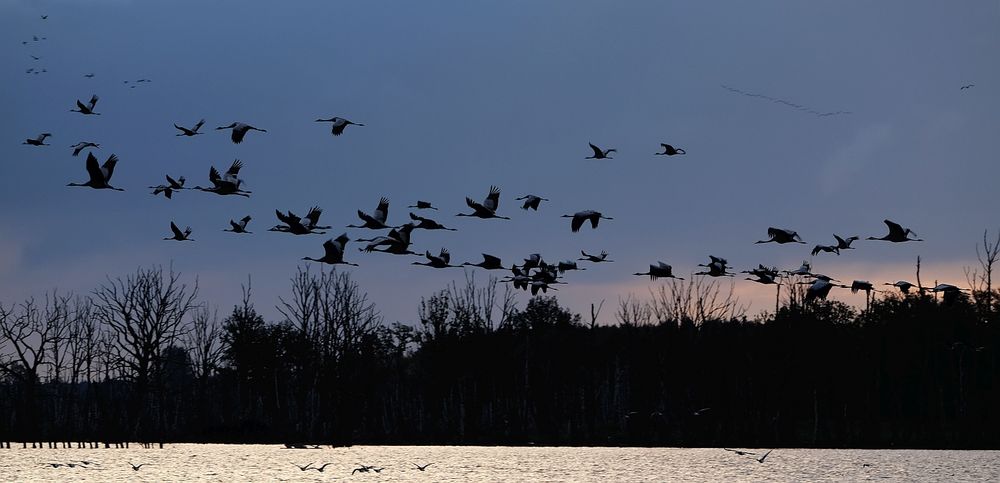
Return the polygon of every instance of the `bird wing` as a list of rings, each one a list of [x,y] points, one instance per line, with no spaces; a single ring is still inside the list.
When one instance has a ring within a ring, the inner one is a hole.
[[[218,185],[221,180],[221,176],[217,170],[213,165],[210,169],[209,179],[213,184]]]
[[[409,215],[411,219],[412,220],[422,222],[428,221],[428,219],[417,215],[411,212]]]
[[[310,220],[312,226],[318,225],[319,219],[321,215],[323,210],[317,206],[313,206],[309,211],[305,217]]]
[[[357,213],[360,219],[366,222],[372,224],[377,225],[384,224],[375,218],[360,210],[358,210]]]
[[[191,132],[190,130],[184,127],[180,126],[175,123],[172,125],[177,129],[185,133],[186,134]]]
[[[89,102],[89,109],[92,110],[95,106],[99,99],[100,98],[96,95],[92,95],[92,96]]]
[[[184,236],[183,232],[181,231],[173,221],[171,221],[170,226],[175,238],[183,238]]]
[[[243,166],[243,164],[240,159],[235,159],[230,168],[226,171],[227,176],[236,177]]]
[[[885,218],[884,222],[887,226],[889,228],[890,234],[896,236],[905,237],[905,232],[902,226]]]
[[[379,204],[373,214],[374,218],[378,219],[381,223],[385,223],[387,219],[389,204],[389,200],[383,196],[380,200]]]
[[[594,151],[594,156],[597,157],[603,157],[604,155],[603,151],[598,147],[592,143],[589,143],[590,148]]]
[[[492,265],[501,266],[501,258],[487,254],[483,254],[484,261],[483,264],[488,265]]]
[[[495,212],[498,208],[499,204],[500,190],[497,186],[491,186],[489,194],[484,201],[483,205],[491,211]]]
[[[245,127],[239,126],[232,128],[231,139],[233,143],[237,144],[241,143],[244,137],[248,130]]]
[[[777,236],[778,236],[779,232],[782,232],[783,230],[773,227],[769,227],[767,231],[769,238],[773,239]]]
[[[466,201],[467,205],[475,210],[485,209],[485,207],[476,201],[468,197],[466,197]]]
[[[586,219],[585,217],[580,215],[581,214],[577,214],[572,217],[571,224],[571,229],[574,233],[579,231],[583,224]]]
[[[442,248],[440,252],[439,257],[445,264],[449,264],[450,262],[450,253],[447,249],[443,248]]]
[[[194,126],[191,130],[192,132],[196,132],[204,125],[205,121],[204,119],[200,119]]]
[[[245,226],[245,224],[241,225],[241,224],[234,221],[235,220],[230,220],[230,223],[234,231],[238,231],[243,229]]]
[[[817,245],[812,249],[811,254],[812,256],[816,256],[822,249],[823,248],[819,245]]]
[[[79,100],[76,101],[77,105],[81,111],[85,111],[89,109]]]
[[[170,176],[166,174],[166,179],[171,187],[177,189],[181,187],[181,184]]]
[[[833,234],[838,243],[838,246],[846,246],[847,242],[847,241],[836,234]]]
[[[325,252],[325,258],[338,261],[342,260],[343,254],[343,249],[332,239],[328,239],[323,245]]]
[[[117,155],[112,154],[102,166],[102,173],[104,177],[104,182],[109,182],[111,179],[116,165],[118,161]]]
[[[594,213],[590,214],[589,219],[593,228],[596,229],[598,226],[601,215],[600,213]]]
[[[104,181],[104,176],[102,171],[99,166],[97,158],[92,153],[88,153],[88,156],[86,162],[86,168],[90,177],[91,183],[95,183],[98,184]]]

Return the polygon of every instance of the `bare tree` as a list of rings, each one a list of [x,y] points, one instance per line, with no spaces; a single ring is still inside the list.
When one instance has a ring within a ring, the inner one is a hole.
[[[735,282],[730,279],[728,288],[724,288],[720,282],[714,279],[708,280],[704,277],[693,276],[688,280],[672,279],[664,285],[660,285],[656,290],[650,289],[652,300],[650,307],[653,315],[659,323],[690,321],[697,324],[710,320],[729,320],[745,317],[747,307],[739,303],[739,299],[734,294]]]
[[[185,338],[186,347],[192,360],[195,377],[202,382],[206,381],[218,367],[222,357],[224,349],[221,338],[222,330],[218,322],[217,312],[210,310],[208,306],[203,306],[195,311],[192,319],[191,328]]]
[[[650,325],[653,318],[653,311],[649,303],[643,302],[629,294],[624,299],[619,297],[617,310],[615,314],[615,318],[621,326],[628,327],[634,327]]]
[[[74,301],[70,319],[68,338],[69,366],[69,381],[75,384],[81,381],[92,382],[95,369],[95,362],[99,352],[100,337],[99,328],[93,315],[91,299],[83,297],[77,297]]]
[[[975,302],[981,313],[987,316],[993,314],[994,299],[995,295],[992,288],[992,268],[1000,257],[1000,232],[999,230],[995,240],[990,241],[988,237],[988,230],[983,230],[982,251],[977,243],[976,249],[977,259],[981,267],[975,269],[965,268],[965,275],[972,291]]]
[[[33,297],[20,304],[6,308],[0,303],[0,371],[23,383],[34,384],[40,381],[40,368],[44,365],[49,366],[52,372],[57,372],[61,363],[61,357],[56,357],[60,350],[60,344],[65,338],[68,327],[68,296],[60,296],[55,292],[45,295],[44,301],[40,306]]]
[[[170,270],[168,274],[164,274],[161,266],[148,269],[139,268],[135,273],[124,278],[110,279],[94,292],[94,314],[108,329],[109,343],[106,348],[113,352],[113,360],[119,375],[130,378],[137,383],[140,391],[148,384],[153,371],[157,369],[164,351],[185,334],[188,329],[185,317],[194,308],[198,289],[197,283],[190,289],[180,281],[180,274]]]
[[[281,303],[276,309],[299,331],[300,335],[317,344],[321,357],[334,363],[346,354],[356,351],[360,345],[361,339],[373,333],[382,323],[382,317],[348,272],[322,271],[316,274],[300,267],[292,280],[292,297],[290,301],[279,299]]]

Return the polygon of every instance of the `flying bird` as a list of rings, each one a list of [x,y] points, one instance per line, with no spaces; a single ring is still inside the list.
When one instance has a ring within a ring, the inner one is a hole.
[[[968,84],[960,87],[960,90],[963,90],[971,88],[975,86],[975,84]]]
[[[411,233],[414,227],[413,223],[407,223],[400,227],[391,229],[387,236],[381,236],[370,239],[358,239],[359,242],[368,242],[367,246],[358,250],[369,253],[377,251],[378,252],[400,255],[416,255],[418,254],[409,250]],[[381,250],[377,247],[384,247]]]
[[[724,451],[732,452],[736,454],[741,456],[748,455],[756,455],[756,453],[746,451],[738,450],[733,449],[723,448]]]
[[[482,268],[488,270],[505,270],[506,268],[502,266],[501,259],[498,257],[483,253],[482,253],[483,261],[479,263],[464,262],[462,265],[474,266]]]
[[[176,128],[182,132],[175,135],[176,136],[188,136],[188,137],[197,135],[204,134],[198,131],[204,124],[206,120],[201,119],[190,129],[179,125],[175,123],[172,125]],[[235,130],[234,135],[235,137]]]
[[[365,223],[362,225],[349,225],[346,227],[357,228],[380,229],[390,228],[390,226],[386,224],[389,206],[389,199],[385,197],[381,197],[378,205],[371,215],[368,214],[360,210],[357,211],[358,217]]]
[[[845,239],[836,234],[832,234],[837,241],[836,247],[838,250],[853,249],[851,245],[853,241],[860,239],[858,236],[850,236]]]
[[[238,176],[240,170],[244,164],[237,158],[223,176],[221,175],[213,165],[210,169],[209,178],[214,186],[207,188],[196,186],[193,189],[215,193],[219,195],[234,195],[243,196],[248,198],[251,192],[239,189],[243,182]]]
[[[516,200],[525,200],[521,208],[525,210],[531,209],[537,211],[541,201],[548,201],[550,200],[541,197],[529,194],[515,199]]]
[[[595,255],[587,254],[585,251],[581,250],[582,258],[577,259],[583,261],[588,261],[596,263],[607,262],[611,262],[614,260],[607,260],[608,252],[603,250],[601,252],[599,255]]]
[[[343,258],[346,245],[350,239],[345,232],[335,239],[328,239],[323,245],[325,252],[324,256],[319,259],[304,257],[303,260],[314,261],[333,265],[338,264],[343,264],[347,265],[358,266],[357,264],[344,261]]]
[[[22,144],[26,145],[39,146],[50,146],[50,144],[44,144],[44,140],[48,137],[52,137],[51,133],[40,133],[36,138],[32,139],[30,138],[25,140]]]
[[[92,95],[91,99],[87,105],[83,104],[79,99],[76,102],[78,109],[71,109],[70,112],[78,112],[85,115],[97,115],[101,114],[93,111],[99,99],[98,95]]]
[[[910,241],[923,241],[922,239],[916,238],[908,238],[908,235],[918,236],[917,234],[908,228],[904,228],[900,225],[885,218],[884,222],[889,229],[889,233],[881,238],[873,237],[868,237],[867,240],[878,240],[887,241],[895,243]]]
[[[784,272],[789,275],[800,276],[808,276],[812,275],[811,270],[811,266],[810,262],[804,260],[800,266],[800,267],[794,270]]]
[[[172,220],[170,226],[174,236],[164,238],[164,240],[189,241],[195,241],[188,236],[192,233],[192,229],[189,226],[182,232]]]
[[[638,276],[646,275],[650,276],[650,280],[656,280],[659,278],[675,278],[680,280],[684,279],[673,275],[671,266],[659,260],[656,264],[649,265],[649,271],[645,273],[633,273]]]
[[[91,73],[87,73],[89,74],[84,74],[84,77],[87,78],[91,78],[95,77],[95,74]]]
[[[426,471],[427,468],[433,464],[434,463],[428,463],[422,466],[415,463],[411,463],[420,471]]]
[[[118,158],[115,154],[111,155],[102,166],[99,166],[97,158],[92,153],[88,153],[88,157],[86,161],[86,166],[90,179],[84,183],[68,183],[67,186],[86,186],[95,189],[110,189],[120,191],[124,191],[124,189],[112,187],[109,183],[113,174]]]
[[[457,231],[453,228],[448,228],[435,221],[431,219],[419,216],[411,212],[410,215],[411,220],[418,222],[415,226],[415,228],[430,230],[440,230]]]
[[[80,141],[74,145],[70,146],[73,150],[72,155],[77,157],[84,149],[91,148],[98,148],[101,146],[97,143]]]
[[[332,122],[331,130],[332,136],[340,136],[348,125],[364,126],[364,124],[359,123],[355,123],[346,119],[338,117],[334,117],[327,119],[316,119],[315,122]]]
[[[757,459],[758,463],[759,463],[763,464],[765,460],[768,456],[773,450],[768,450],[768,451],[758,458]]]
[[[42,58],[32,55],[29,56],[35,61],[37,61],[41,59]]]
[[[186,179],[182,176],[177,179],[176,180],[168,175],[166,175],[167,185],[149,186],[155,191],[151,192],[154,196],[162,192],[167,199],[171,199],[174,191],[182,190]]]
[[[682,155],[686,154],[685,149],[675,148],[669,144],[661,143],[660,145],[665,151],[661,153],[653,153],[659,155],[674,156],[672,155]]]
[[[225,231],[242,234],[251,234],[253,233],[246,230],[247,224],[252,220],[251,216],[247,215],[238,222],[231,219],[230,222],[231,228],[229,229],[222,230]]]
[[[757,244],[774,242],[779,244],[792,243],[804,243],[796,232],[791,230],[773,227],[769,227],[767,231],[769,238],[768,240],[762,240],[755,242]]]
[[[232,129],[231,139],[234,144],[240,144],[248,132],[252,130],[266,133],[266,130],[257,128],[241,122],[235,122],[227,126],[216,127],[216,130]]]
[[[495,186],[491,186],[489,193],[481,204],[466,196],[466,204],[475,211],[470,214],[460,213],[455,216],[477,217],[485,219],[492,218],[497,218],[509,220],[509,217],[501,216],[496,214],[499,205],[500,189]]]
[[[132,467],[133,471],[139,471],[141,467],[150,465],[148,464],[141,464],[137,465],[133,464],[130,462],[127,463]]]
[[[612,148],[612,149],[603,150],[592,143],[589,143],[590,148],[593,150],[593,156],[589,156],[584,159],[614,159],[608,155],[611,153],[618,151]]]
[[[577,261],[567,260],[565,261],[560,261],[557,265],[557,269],[559,273],[565,273],[566,271],[583,270],[587,270],[584,268],[579,268],[576,262]]]
[[[324,472],[325,468],[334,463],[325,463],[321,466],[310,468],[316,470],[321,473]]]
[[[290,211],[285,214],[279,210],[275,210],[276,215],[283,225],[278,225],[268,230],[272,231],[290,233],[295,235],[316,234],[323,234],[326,232],[316,231],[332,228],[329,226],[322,226],[318,225],[320,217],[323,211],[319,206],[315,206],[309,209],[309,210],[304,218],[297,215]]]
[[[851,284],[850,289],[852,293],[856,293],[860,291],[866,292],[866,294],[870,294],[871,291],[875,290],[872,283],[868,281],[860,280],[854,280]]]
[[[572,218],[571,223],[571,230],[575,233],[579,231],[585,221],[589,220],[593,229],[597,229],[600,219],[614,220],[613,218],[604,216],[603,213],[592,210],[585,210],[583,211],[577,212],[571,215],[563,215],[560,217],[568,218]]]
[[[837,246],[821,245],[815,245],[810,254],[815,257],[819,252],[834,253],[839,256],[839,249]]]
[[[305,471],[309,469],[312,469],[312,463],[310,463],[304,466],[299,465],[295,463],[290,463],[292,464],[300,469],[300,471]]]
[[[819,278],[811,283],[806,292],[805,298],[806,302],[817,299],[826,299],[831,289],[837,286],[830,281],[822,278]]]
[[[433,207],[431,203],[426,201],[420,201],[418,200],[415,205],[411,205],[407,207],[409,208],[424,209],[429,209],[438,210],[438,208],[434,207]]]
[[[913,288],[915,285],[907,281],[900,280],[893,283],[885,283],[884,285],[894,286],[900,290],[904,294],[908,294],[911,288]]]
[[[422,265],[434,268],[446,268],[459,267],[454,265],[450,265],[450,254],[446,248],[442,248],[437,256],[433,255],[428,251],[426,251],[424,256],[429,261],[425,262],[416,261],[411,264],[418,265]]]

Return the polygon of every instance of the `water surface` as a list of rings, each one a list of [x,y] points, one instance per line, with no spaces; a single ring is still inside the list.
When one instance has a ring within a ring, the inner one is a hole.
[[[428,481],[545,481],[549,482],[694,481],[1000,481],[1000,451],[857,450],[776,449],[761,465],[754,458],[711,448],[613,448],[413,446],[362,446],[300,450],[284,449],[278,445],[173,444],[162,449],[144,449],[134,444],[130,449],[0,449],[0,481],[73,481],[96,482],[180,481],[230,482],[237,481]],[[97,462],[89,467],[53,468],[47,463],[78,462],[82,460]],[[293,465],[332,463],[322,472],[300,470]],[[351,473],[361,464],[383,468],[382,472]],[[422,473],[413,464],[434,463]],[[147,465],[134,472],[128,462]],[[765,450],[748,449],[759,454]]]

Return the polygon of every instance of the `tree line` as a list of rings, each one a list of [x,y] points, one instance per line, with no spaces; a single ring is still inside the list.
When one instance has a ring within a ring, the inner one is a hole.
[[[594,304],[586,318],[559,305],[556,297],[538,296],[519,307],[510,288],[491,278],[477,281],[473,274],[421,300],[415,323],[387,323],[348,271],[299,269],[291,279],[290,293],[279,302],[280,321],[266,321],[255,309],[250,283],[244,286],[242,301],[222,317],[199,298],[197,283],[188,285],[175,271],[151,266],[105,282],[86,296],[52,292],[20,302],[0,302],[0,441],[137,441],[352,444],[629,445],[784,447],[887,447],[1000,448],[1000,371],[1000,293],[991,286],[994,256],[968,275],[973,291],[944,299],[918,291],[877,296],[861,311],[836,301],[804,301],[802,284],[787,283],[776,292],[776,310],[749,317],[734,295],[732,283],[698,278],[657,283],[648,296],[619,299],[611,321],[600,322],[604,303]]]

